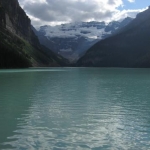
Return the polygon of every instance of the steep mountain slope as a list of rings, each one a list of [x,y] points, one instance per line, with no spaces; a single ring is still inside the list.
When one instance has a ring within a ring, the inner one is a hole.
[[[149,9],[137,15],[137,17],[128,25],[122,29],[115,35],[99,42],[90,48],[87,52],[77,63],[78,66],[86,66],[107,67],[150,67],[150,7]]]
[[[116,30],[121,28],[125,26],[130,22],[131,22],[132,18],[127,18],[122,21],[114,21],[108,24],[104,22],[94,22],[96,21],[88,22],[79,22],[64,24],[56,26],[42,26],[36,31],[35,32],[39,39],[41,44],[45,45],[46,47],[50,48],[55,52],[67,58],[71,61],[75,61],[76,60],[83,55],[86,51],[88,49],[98,41],[107,37],[114,33]]]
[[[0,68],[17,68],[33,66],[59,66],[59,65],[55,59],[49,55],[48,57],[46,54],[47,50],[42,48],[37,37],[34,33],[31,27],[31,23],[29,18],[28,17],[19,5],[18,0],[0,0]]]

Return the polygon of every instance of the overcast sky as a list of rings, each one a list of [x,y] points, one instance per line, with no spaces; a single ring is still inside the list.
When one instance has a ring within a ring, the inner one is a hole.
[[[32,23],[35,27],[43,25],[53,25],[70,22],[79,21],[105,21],[118,20],[124,18],[128,16],[133,17],[135,17],[137,13],[142,11],[146,9],[146,8],[150,2],[147,2],[150,0],[19,0],[19,2],[21,6],[25,11],[30,18],[32,22]]]

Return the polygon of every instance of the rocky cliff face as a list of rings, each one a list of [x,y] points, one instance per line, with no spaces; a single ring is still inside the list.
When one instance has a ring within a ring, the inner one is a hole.
[[[130,23],[125,27],[122,29],[115,35],[99,42],[89,49],[85,55],[79,60],[77,64],[80,66],[86,66],[107,67],[150,67],[150,15],[150,7],[149,9],[137,15],[137,17]]]
[[[0,0],[0,5],[2,13],[0,19],[1,17],[1,25],[5,26],[6,28],[7,29],[14,34],[23,38],[31,43],[36,43],[38,40],[34,34],[31,28],[31,22],[27,15],[25,13],[19,5],[18,1],[16,0]]]
[[[34,33],[32,29],[31,22],[30,20],[24,11],[19,5],[18,0],[0,0],[0,52],[0,68],[15,68],[19,67],[19,68],[23,67],[40,66],[60,66],[62,62],[63,58],[57,56],[52,52],[46,48],[40,45],[39,41],[37,37]]]
[[[2,6],[0,2],[0,27],[3,28],[6,26],[5,12],[4,8]]]

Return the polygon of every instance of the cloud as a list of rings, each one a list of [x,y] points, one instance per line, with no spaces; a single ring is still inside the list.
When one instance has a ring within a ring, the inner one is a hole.
[[[135,2],[135,0],[127,0],[131,3]]]
[[[118,13],[121,13],[121,16],[125,16],[125,11],[122,12],[118,10],[118,7],[123,6],[123,1],[121,0],[19,0],[20,6],[24,9],[31,19],[33,25],[36,26],[47,24],[48,25],[58,24],[62,23],[80,21],[107,21],[113,20],[113,19],[118,17]],[[132,12],[126,12],[127,14]],[[134,11],[133,14],[135,13]]]
[[[135,18],[137,14],[147,9],[148,8],[143,8],[145,9],[141,9],[131,10],[132,9],[125,10],[125,9],[121,11],[118,10],[118,11],[113,18],[115,20],[122,20],[120,19],[128,17]]]

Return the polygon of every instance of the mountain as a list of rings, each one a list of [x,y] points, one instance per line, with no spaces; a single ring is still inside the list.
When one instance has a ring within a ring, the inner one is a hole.
[[[116,30],[121,28],[125,26],[130,22],[131,22],[132,18],[127,18],[122,21],[114,21],[107,24],[104,22],[98,22],[94,21],[90,22],[79,22],[64,24],[59,25],[55,26],[50,26],[44,25],[46,26],[42,26],[34,32],[38,37],[40,41],[40,43],[51,49],[56,53],[61,55],[71,61],[75,61],[85,54],[86,50],[88,49],[97,42],[109,36],[115,32]]]
[[[30,20],[23,10],[19,5],[18,0],[0,0],[0,68],[18,68],[36,66],[60,66],[60,62],[61,62],[63,58],[59,56],[54,55],[53,51],[52,53],[51,51],[51,55],[48,49],[40,45],[39,41],[37,37],[34,33],[32,29],[31,22]],[[56,60],[60,60],[59,62]]]
[[[87,52],[77,63],[78,66],[82,66],[107,67],[150,67],[150,6],[146,11],[139,13],[136,18],[132,21],[126,26],[118,31],[115,35],[101,41],[97,43],[88,50]]]

